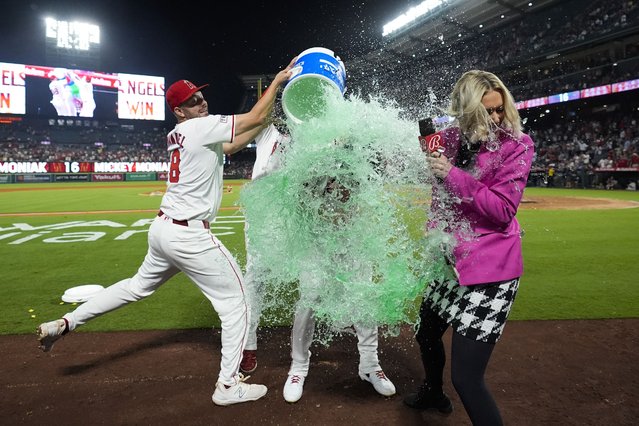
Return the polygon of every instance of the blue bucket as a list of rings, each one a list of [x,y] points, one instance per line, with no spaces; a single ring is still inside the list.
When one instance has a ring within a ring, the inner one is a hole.
[[[342,97],[346,89],[346,72],[343,62],[331,50],[320,47],[314,47],[300,53],[292,69],[292,75],[282,93],[282,108],[289,119],[298,124],[309,119],[323,115],[326,109],[326,96],[333,94]]]

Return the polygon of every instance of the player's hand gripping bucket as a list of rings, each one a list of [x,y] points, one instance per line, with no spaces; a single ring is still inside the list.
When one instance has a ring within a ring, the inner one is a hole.
[[[306,50],[299,54],[292,70],[292,75],[282,93],[282,108],[289,119],[298,124],[311,118],[322,115],[326,109],[326,96],[334,94],[341,97],[345,91],[346,72],[343,62],[331,50],[320,47],[315,47]]]

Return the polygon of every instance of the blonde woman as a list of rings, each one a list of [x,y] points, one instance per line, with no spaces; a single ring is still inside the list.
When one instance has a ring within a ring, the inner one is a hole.
[[[420,312],[420,324],[416,337],[420,348],[427,379],[417,392],[406,396],[404,402],[412,408],[437,410],[443,413],[452,413],[452,403],[443,391],[443,371],[446,359],[442,336],[449,326],[453,331],[451,357],[452,382],[474,426],[503,424],[498,408],[484,381],[484,373],[495,345],[500,337],[515,297],[523,270],[521,239],[522,232],[515,216],[525,188],[532,161],[534,148],[531,138],[522,132],[521,121],[512,96],[501,80],[490,72],[472,70],[463,74],[454,86],[448,113],[454,119],[451,126],[442,131],[443,151],[430,154],[427,160],[435,179],[433,186],[433,200],[428,228],[445,230],[454,234],[456,242],[447,254],[450,266],[450,277],[429,284],[424,296]]]

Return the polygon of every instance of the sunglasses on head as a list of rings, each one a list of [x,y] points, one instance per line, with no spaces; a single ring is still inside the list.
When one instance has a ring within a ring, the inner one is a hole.
[[[203,96],[199,95],[194,95],[182,104],[183,107],[191,108],[202,104],[204,100]]]
[[[504,107],[502,104],[501,106],[490,108],[486,108],[488,115],[492,115],[494,111],[500,114],[504,112]]]

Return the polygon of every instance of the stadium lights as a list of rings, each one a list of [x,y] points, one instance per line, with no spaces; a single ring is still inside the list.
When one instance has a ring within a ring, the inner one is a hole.
[[[412,23],[417,19],[425,15],[430,11],[441,5],[446,0],[426,0],[416,6],[411,8],[407,11],[383,26],[383,36],[387,36]]]
[[[74,21],[73,22],[59,21],[53,18],[45,17],[46,37],[54,39],[58,48],[88,51],[91,44],[100,44],[100,31],[99,26],[92,24]]]

